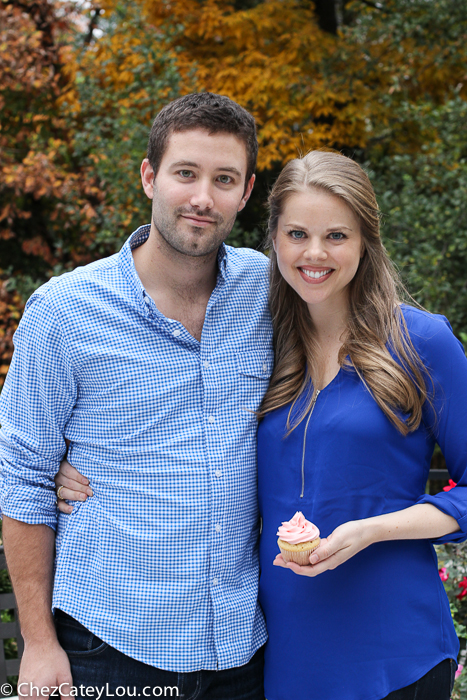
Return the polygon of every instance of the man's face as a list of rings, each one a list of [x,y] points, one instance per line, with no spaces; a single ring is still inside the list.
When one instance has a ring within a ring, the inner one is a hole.
[[[231,231],[237,214],[245,205],[250,195],[254,180],[254,175],[245,187],[247,157],[245,144],[233,135],[225,133],[210,134],[201,128],[172,134],[155,180],[152,169],[147,160],[143,161],[142,170],[143,187],[147,196],[153,199],[151,232],[160,237],[172,250],[185,255],[199,257],[208,255],[216,251]]]

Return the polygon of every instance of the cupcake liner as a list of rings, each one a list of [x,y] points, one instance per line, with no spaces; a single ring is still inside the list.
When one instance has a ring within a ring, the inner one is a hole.
[[[302,543],[299,545],[291,545],[287,543],[282,543],[286,546],[281,546],[282,541],[277,541],[283,558],[286,562],[292,561],[302,566],[310,565],[309,557],[312,551],[317,548],[320,542],[320,537],[315,540],[307,543]],[[304,544],[306,544],[306,548],[304,549]]]

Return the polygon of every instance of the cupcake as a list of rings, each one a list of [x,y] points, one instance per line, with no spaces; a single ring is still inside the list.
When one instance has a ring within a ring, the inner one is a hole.
[[[277,534],[279,536],[278,543],[282,556],[285,561],[292,561],[302,565],[310,565],[309,556],[312,551],[317,548],[320,542],[319,531],[317,527],[309,521],[305,519],[304,515],[298,510],[290,521],[283,522],[279,528]]]

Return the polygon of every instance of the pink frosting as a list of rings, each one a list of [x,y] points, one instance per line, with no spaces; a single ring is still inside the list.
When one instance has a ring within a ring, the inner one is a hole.
[[[305,519],[304,515],[298,510],[290,521],[283,522],[279,528],[277,534],[281,539],[291,544],[297,544],[314,540],[319,536],[319,529],[309,521]]]

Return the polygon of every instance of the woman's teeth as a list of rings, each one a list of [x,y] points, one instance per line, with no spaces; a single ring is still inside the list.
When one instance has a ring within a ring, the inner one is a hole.
[[[332,271],[331,267],[321,271],[314,271],[308,270],[301,268],[302,272],[303,272],[309,277],[316,279],[320,278]]]

